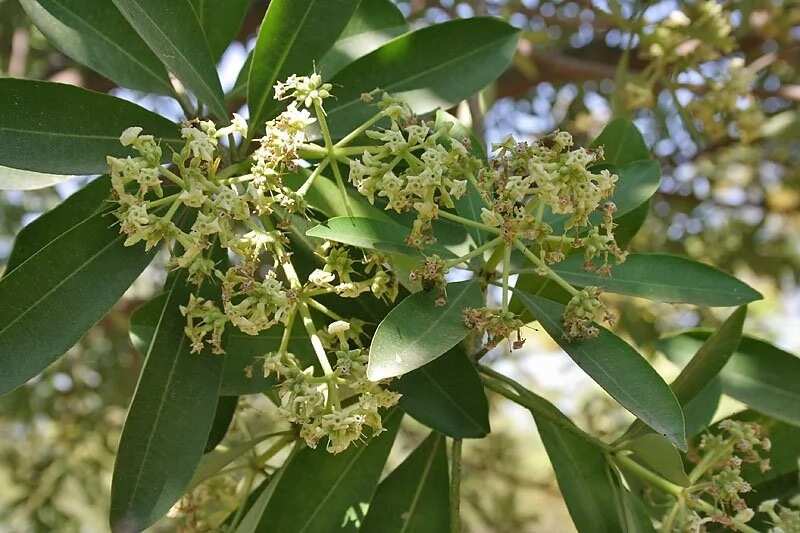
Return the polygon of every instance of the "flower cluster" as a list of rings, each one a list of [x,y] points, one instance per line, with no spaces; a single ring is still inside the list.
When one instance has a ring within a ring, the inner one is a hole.
[[[524,324],[513,312],[484,307],[485,308],[468,308],[464,310],[464,320],[465,324],[468,328],[476,331],[481,335],[487,335],[486,348],[494,348],[498,343],[504,339],[509,339],[515,331],[517,335],[517,340],[513,342],[513,348],[517,349],[521,348],[524,342],[520,334],[520,330]]]
[[[434,241],[432,233],[432,223],[438,216],[440,207],[454,208],[454,200],[461,198],[467,190],[466,176],[474,173],[480,162],[469,153],[467,146],[449,135],[453,123],[445,123],[437,127],[434,123],[418,120],[405,105],[385,95],[380,104],[382,111],[390,120],[389,128],[366,131],[367,137],[379,142],[377,146],[366,151],[360,159],[350,160],[349,181],[373,204],[377,197],[386,200],[385,209],[400,213],[415,210],[416,218],[407,241],[412,246],[421,247]]]
[[[601,290],[597,287],[589,286],[579,291],[571,298],[566,307],[563,318],[563,323],[566,337],[575,339],[588,338],[597,336],[599,332],[595,322],[613,322],[613,317],[607,310],[604,304],[600,299]]]
[[[726,419],[719,424],[720,434],[715,435],[707,434],[703,436],[699,447],[702,455],[691,475],[697,481],[692,488],[691,495],[688,500],[689,509],[675,516],[671,531],[703,530],[703,525],[712,522],[731,527],[735,523],[745,523],[751,520],[755,513],[747,504],[743,496],[751,491],[752,487],[742,476],[742,465],[747,464],[756,464],[763,473],[770,469],[769,460],[762,457],[762,453],[770,452],[771,446],[770,441],[759,424]],[[714,512],[707,512],[692,503],[708,497],[713,503]]]
[[[728,62],[727,70],[724,79],[708,81],[708,92],[688,103],[688,110],[702,125],[704,133],[713,141],[719,141],[728,134],[728,124],[734,123],[741,142],[749,143],[759,137],[765,117],[752,92],[755,74],[746,67],[742,58],[734,58]]]
[[[758,511],[769,515],[769,521],[772,526],[767,533],[800,533],[800,509],[779,505],[777,499],[771,499],[763,502],[759,505]],[[788,503],[796,508],[800,508],[800,496],[796,496]]]
[[[302,368],[297,358],[289,353],[272,353],[265,356],[264,369],[266,375],[274,375],[280,379],[278,390],[281,410],[289,421],[300,425],[300,435],[310,447],[315,448],[322,438],[327,438],[327,450],[332,453],[340,453],[361,438],[368,427],[372,436],[383,431],[379,409],[393,407],[401,396],[383,387],[385,383],[369,381],[366,376],[367,354],[361,344],[360,336],[363,332],[360,326],[343,321],[334,321],[320,337],[325,341],[326,348],[335,351],[336,362],[332,373],[324,377],[314,377],[314,367]]]

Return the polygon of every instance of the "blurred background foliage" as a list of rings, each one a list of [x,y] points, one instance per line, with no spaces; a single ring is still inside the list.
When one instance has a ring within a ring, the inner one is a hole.
[[[725,2],[635,2],[616,0],[414,0],[396,2],[414,27],[477,14],[500,16],[523,30],[513,66],[491,87],[453,111],[490,145],[511,134],[522,140],[565,128],[583,141],[593,138],[613,115],[633,117],[663,167],[662,187],[651,202],[648,220],[631,245],[634,250],[685,254],[737,275],[761,291],[766,299],[751,306],[745,332],[765,337],[793,353],[800,352],[800,75],[800,3],[795,0],[732,0]],[[63,358],[25,386],[0,400],[0,532],[97,532],[107,530],[106,513],[114,452],[141,360],[127,338],[127,321],[132,309],[159,289],[159,270],[150,267],[113,311]],[[493,433],[485,440],[465,442],[464,513],[468,532],[568,531],[572,528],[529,413],[500,401],[493,401]],[[529,327],[527,348],[510,355],[501,347],[491,357],[527,385],[553,399],[583,427],[598,435],[613,435],[626,425],[628,416],[537,331]],[[62,81],[116,94],[169,115],[178,112],[163,99],[116,89],[111,82],[78,65],[48,44],[15,0],[0,0],[0,75]],[[708,310],[616,298],[619,332],[633,339],[667,378],[676,371],[653,351],[653,341],[666,331],[697,325],[717,326],[725,316]],[[46,190],[0,193],[0,266],[6,261],[18,230],[86,182],[83,177]],[[216,477],[198,489],[157,530],[206,531],[232,508],[236,477]],[[268,2],[254,2],[238,37],[220,61],[221,78],[232,87]],[[247,397],[225,441],[229,444],[261,432],[271,424],[269,401]],[[424,432],[411,422],[389,467],[397,464]],[[725,401],[721,413],[738,409],[732,401]]]

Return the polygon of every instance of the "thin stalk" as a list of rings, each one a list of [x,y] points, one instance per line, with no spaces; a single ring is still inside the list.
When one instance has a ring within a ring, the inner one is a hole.
[[[242,493],[239,501],[237,510],[232,521],[227,529],[227,533],[233,533],[236,529],[242,517],[247,506],[245,505],[248,497],[253,487],[256,474],[256,470],[252,469],[247,473]]]
[[[483,271],[484,274],[487,275],[494,272],[502,259],[505,253],[505,248],[508,246],[503,242],[495,248],[494,252],[484,266]]]
[[[293,328],[294,320],[297,313],[297,306],[293,306],[290,311],[285,324],[278,353],[281,355],[287,354],[288,346],[290,341]]]
[[[460,492],[462,459],[462,439],[453,439],[451,451],[451,473],[450,496],[451,528],[451,533],[460,533],[461,529],[460,512]]]
[[[341,147],[337,145],[335,148],[335,154],[338,156],[342,156],[359,155],[365,152],[378,152],[384,149],[380,146],[372,146],[368,145],[364,146],[344,147]]]
[[[508,312],[509,296],[509,278],[511,266],[510,260],[511,252],[511,247],[506,247],[504,251],[502,273],[502,308],[503,312]]]
[[[580,292],[576,289],[560,276],[553,271],[546,263],[530,251],[519,239],[515,239],[514,243],[515,247],[523,253],[527,259],[541,270],[545,272],[548,278],[549,278],[566,290],[572,297]]]
[[[668,494],[679,497],[683,494],[684,488],[669,481],[639,464],[627,455],[622,453],[617,453],[612,455],[616,462],[630,472],[651,485]]]
[[[160,173],[169,180],[183,189],[186,189],[183,179],[165,167],[161,166],[159,168]]]
[[[176,200],[181,193],[177,193],[149,202],[148,205],[148,209],[159,207],[170,203]]]
[[[306,301],[308,305],[316,309],[334,320],[343,321],[341,320],[345,320],[339,315],[324,305],[315,300],[309,297]]]
[[[297,191],[298,195],[304,196],[308,191],[311,187],[318,176],[322,173],[329,163],[329,159],[325,159],[319,163],[299,189]]]
[[[363,123],[340,140],[335,146],[338,148],[344,147],[357,138],[378,121],[384,117],[384,112],[381,111]]]
[[[487,225],[480,222],[465,218],[443,210],[439,210],[438,216],[462,224],[480,229],[498,235],[502,234],[502,231],[498,228]]]
[[[256,458],[254,464],[255,468],[260,470],[267,462],[289,444],[294,442],[296,440],[294,434],[289,434],[279,439],[262,454]]]
[[[331,159],[331,164],[339,192],[346,209],[348,216],[352,217],[353,215],[352,209],[350,205],[349,199],[341,173],[339,167],[339,162],[334,158]]]
[[[476,248],[463,256],[446,261],[445,263],[447,267],[452,267],[462,263],[466,263],[473,258],[484,254],[488,250],[502,242],[502,237],[498,237]]]

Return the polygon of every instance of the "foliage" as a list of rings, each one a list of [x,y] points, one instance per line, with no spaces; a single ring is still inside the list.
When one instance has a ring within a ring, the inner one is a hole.
[[[238,88],[225,95],[214,64],[240,26],[247,3],[233,1],[218,13],[204,2],[132,0],[77,2],[26,0],[21,4],[45,36],[66,54],[123,86],[172,96],[185,114],[180,124],[117,97],[59,83],[1,78],[0,165],[12,169],[6,189],[107,172],[20,232],[0,283],[0,392],[10,392],[46,369],[107,313],[162,248],[166,257],[164,290],[133,313],[129,331],[144,360],[121,435],[113,472],[109,522],[113,531],[141,531],[171,513],[191,528],[234,531],[460,531],[462,439],[490,434],[487,389],[531,411],[573,521],[581,531],[674,531],[722,526],[749,533],[753,519],[787,531],[798,521],[789,499],[796,493],[797,455],[797,357],[741,333],[747,306],[762,294],[725,272],[682,256],[627,252],[659,187],[660,170],[635,124],[623,117],[612,120],[586,149],[564,130],[524,143],[509,137],[485,151],[458,120],[443,111],[486,87],[510,66],[519,32],[498,18],[475,17],[409,30],[391,2],[272,0]],[[480,359],[524,347],[523,327],[535,321],[595,382],[637,419],[613,442],[583,430],[553,404]],[[689,361],[670,386],[635,346],[618,335],[607,293],[708,307],[739,307],[717,331],[693,330],[660,340],[657,346],[674,362]],[[622,81],[627,109],[647,104],[656,79],[731,51],[730,30],[717,3],[699,2],[696,26],[675,15],[644,37],[652,70]],[[743,142],[751,141],[762,118],[749,101],[738,107],[741,65],[733,64],[731,78],[692,107],[707,135],[718,140],[714,116],[729,116]],[[220,445],[250,397],[269,400],[277,415],[267,433]],[[431,430],[409,457],[380,479],[405,414]],[[720,390],[762,413],[711,423]],[[228,111],[246,94],[250,120]],[[766,455],[775,450],[774,478]],[[698,41],[685,53],[679,51],[687,39]],[[762,490],[776,499],[752,501]]]

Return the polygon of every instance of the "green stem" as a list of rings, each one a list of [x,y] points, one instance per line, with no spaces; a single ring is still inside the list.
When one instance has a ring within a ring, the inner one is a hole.
[[[546,263],[530,251],[519,239],[515,239],[514,243],[515,247],[523,253],[524,256],[540,270],[545,272],[547,277],[555,282],[567,291],[570,295],[574,296],[580,292],[576,289],[560,276],[553,271]]]
[[[498,265],[504,256],[507,245],[503,242],[495,248],[494,252],[484,266],[483,271],[484,275],[487,275],[491,273],[494,273]]]
[[[290,341],[294,323],[294,320],[297,313],[297,307],[295,304],[291,309],[287,318],[282,336],[280,345],[278,353],[281,355],[285,355],[287,353],[288,347]]]
[[[378,121],[384,117],[384,112],[381,111],[363,123],[339,141],[335,146],[338,148],[344,147],[357,138]]]
[[[159,199],[154,201],[149,202],[147,205],[148,209],[151,209],[159,207],[163,205],[169,204],[175,201],[179,197],[180,193],[176,193]]]
[[[679,497],[683,494],[684,488],[665,479],[636,462],[627,455],[622,453],[616,453],[611,455],[618,464],[628,471],[634,474],[641,479],[658,488],[663,492]]]
[[[473,227],[498,235],[502,234],[502,231],[498,228],[486,225],[486,224],[459,216],[444,210],[440,210],[438,214],[441,218],[447,219],[458,223]]]
[[[312,186],[316,179],[328,165],[330,159],[325,159],[319,163],[299,189],[297,191],[298,195],[304,196]]]
[[[294,442],[296,439],[294,434],[288,434],[279,439],[262,454],[257,457],[254,462],[255,468],[260,470],[267,462],[289,444]]]
[[[221,180],[224,179],[229,178],[242,171],[250,169],[251,165],[251,161],[243,161],[230,165],[222,170],[217,174],[217,178]]]
[[[445,263],[447,267],[452,267],[462,263],[466,263],[473,258],[485,254],[483,253],[502,242],[501,236],[496,238],[476,248],[463,256],[446,261]]]
[[[511,247],[505,247],[503,258],[502,277],[502,309],[504,313],[508,311],[509,297],[509,277],[511,266],[510,260],[511,252]]]
[[[162,166],[163,167],[159,167],[160,173],[175,184],[184,189],[186,188],[183,179],[178,176],[167,168]]]
[[[316,309],[334,320],[343,321],[344,319],[339,315],[324,305],[320,303],[312,298],[307,298],[306,301],[310,306]]]
[[[460,533],[461,529],[460,512],[460,492],[462,460],[462,439],[453,439],[451,451],[451,473],[450,496],[451,528],[451,533]]]

